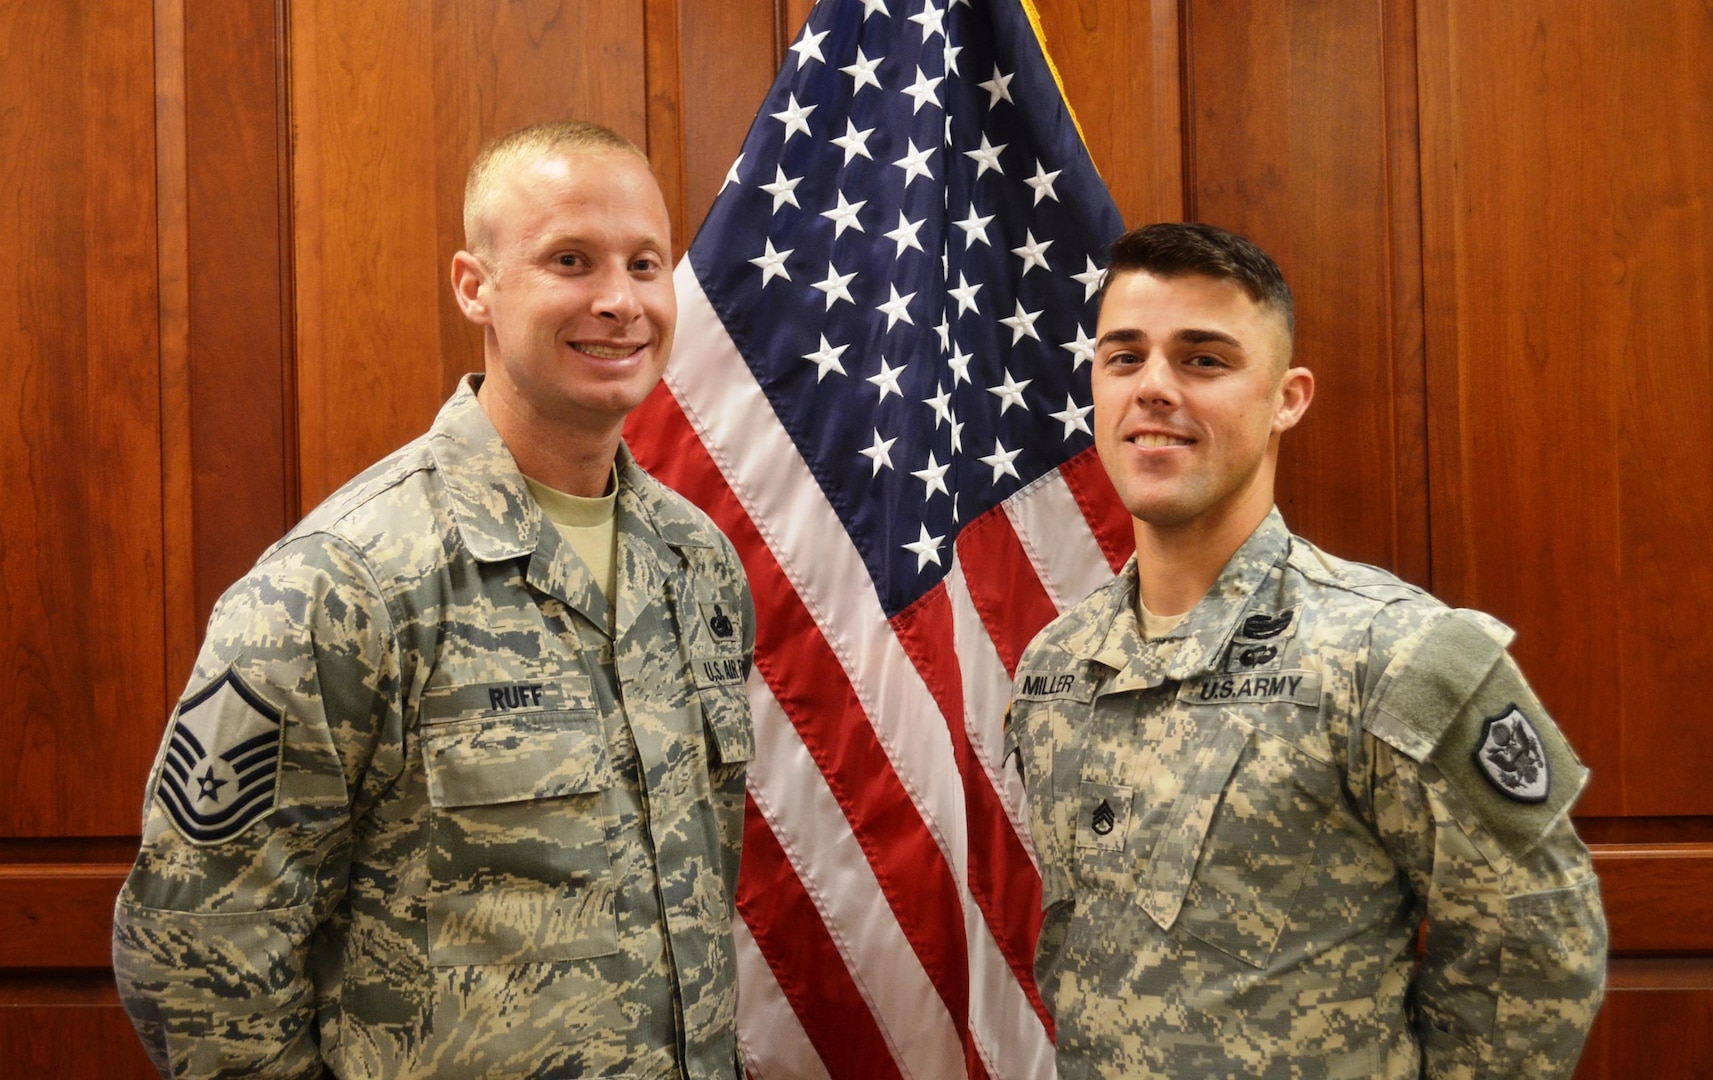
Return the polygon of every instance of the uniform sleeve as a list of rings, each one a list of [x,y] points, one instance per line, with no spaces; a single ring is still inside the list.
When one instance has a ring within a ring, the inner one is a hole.
[[[1589,853],[1576,835],[1567,811],[1588,775],[1487,625],[1468,614],[1447,612],[1408,631],[1406,645],[1387,667],[1365,716],[1363,752],[1369,763],[1366,794],[1380,839],[1403,869],[1426,911],[1426,947],[1415,979],[1416,1029],[1423,1048],[1426,1076],[1439,1080],[1515,1077],[1570,1078],[1603,993],[1607,933]]]
[[[176,1077],[305,1077],[323,1075],[314,1022],[315,1002],[309,971],[311,941],[342,904],[348,869],[351,822],[387,779],[372,771],[383,732],[397,733],[398,653],[387,606],[355,553],[324,537],[307,537],[283,546],[225,594],[217,606],[188,689],[171,716],[147,790],[141,850],[116,905],[113,956],[120,997],[158,1070]]]

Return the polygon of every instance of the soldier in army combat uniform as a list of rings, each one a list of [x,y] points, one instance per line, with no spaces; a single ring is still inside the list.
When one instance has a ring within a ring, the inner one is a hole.
[[[1115,241],[1102,299],[1092,380],[1097,451],[1133,519],[1138,554],[1115,580],[1042,631],[1019,662],[1007,726],[1007,758],[1021,771],[1045,895],[1036,975],[1055,1018],[1060,1077],[1569,1078],[1602,995],[1607,933],[1591,862],[1567,815],[1588,776],[1507,653],[1511,631],[1483,613],[1451,609],[1381,570],[1336,559],[1289,532],[1272,501],[1279,438],[1309,407],[1314,377],[1291,363],[1292,297],[1276,265],[1249,241],[1206,225],[1152,225]]]
[[[172,716],[148,790],[142,849],[117,904],[113,958],[122,999],[158,1068],[175,1077],[733,1077],[739,1074],[731,923],[751,727],[744,687],[754,639],[752,599],[734,549],[705,516],[643,473],[619,440],[624,418],[660,379],[676,322],[667,209],[644,157],[622,137],[593,125],[555,122],[491,142],[472,167],[464,208],[468,249],[455,256],[452,277],[460,309],[483,330],[486,377],[467,377],[426,434],[357,477],[309,515],[220,600],[186,693]]]

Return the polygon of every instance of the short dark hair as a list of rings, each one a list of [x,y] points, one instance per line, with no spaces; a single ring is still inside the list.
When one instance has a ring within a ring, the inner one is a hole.
[[[1251,240],[1208,223],[1153,223],[1127,232],[1110,244],[1108,262],[1102,285],[1102,298],[1107,283],[1120,273],[1140,271],[1164,278],[1195,274],[1237,283],[1258,306],[1275,309],[1284,319],[1288,331],[1294,331],[1294,304],[1291,290],[1275,261]]]

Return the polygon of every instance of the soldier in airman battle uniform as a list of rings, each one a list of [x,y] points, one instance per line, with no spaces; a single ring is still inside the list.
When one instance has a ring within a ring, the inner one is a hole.
[[[522,130],[488,144],[472,167],[464,207],[468,249],[454,257],[452,280],[461,310],[483,329],[486,377],[467,377],[426,434],[369,469],[318,507],[221,598],[149,783],[141,852],[117,903],[113,958],[122,999],[158,1068],[175,1077],[550,1077],[723,1078],[739,1076],[731,927],[751,726],[744,687],[754,640],[752,599],[734,549],[705,516],[643,473],[619,440],[624,418],[660,379],[676,322],[667,210],[645,158],[622,137],[594,125],[560,122]]]
[[[1133,521],[1138,553],[1116,579],[1041,632],[1018,664],[1007,728],[1007,760],[1020,770],[1043,879],[1044,923],[1036,959],[1039,986],[1055,1017],[1060,1078],[1569,1078],[1602,995],[1607,931],[1589,857],[1567,814],[1588,776],[1505,650],[1513,633],[1489,615],[1449,607],[1386,572],[1334,558],[1289,531],[1272,501],[1279,437],[1299,420],[1313,395],[1313,375],[1291,365],[1292,298],[1276,264],[1249,241],[1206,225],[1153,225],[1115,241],[1102,299],[1092,380],[1097,451]]]

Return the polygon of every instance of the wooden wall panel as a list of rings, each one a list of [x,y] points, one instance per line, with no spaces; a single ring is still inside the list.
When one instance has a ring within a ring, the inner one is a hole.
[[[1515,652],[1595,775],[1579,810],[1590,815],[1713,815],[1713,753],[1701,675],[1713,662],[1713,562],[1706,557],[1713,502],[1713,98],[1713,23],[1704,6],[1665,0],[1477,5],[1421,0],[1424,228],[1434,511],[1434,581],[1446,599],[1490,610],[1522,631]]]
[[[135,829],[137,796],[158,729],[152,720],[164,698],[160,376],[157,333],[152,16],[147,4],[107,2],[70,5],[0,0],[0,235],[0,292],[6,312],[0,323],[0,470],[6,493],[0,501],[0,679],[7,687],[7,707],[0,723],[0,836],[91,835]]]
[[[368,6],[307,0],[291,5],[292,109],[296,133],[294,160],[300,472],[302,502],[306,509],[362,468],[425,429],[459,375],[480,365],[479,335],[458,315],[447,284],[451,254],[462,245],[461,207],[464,172],[477,147],[489,136],[538,120],[571,115],[601,121],[643,145],[647,142],[643,0],[611,0],[475,6],[446,0]]]
[[[1426,505],[1416,177],[1412,11],[1409,3],[1362,0],[1315,0],[1263,5],[1237,0],[1189,0],[1185,5],[1186,208],[1188,217],[1232,229],[1256,239],[1280,263],[1297,297],[1297,362],[1317,372],[1316,397],[1303,424],[1283,440],[1278,501],[1292,527],[1339,556],[1384,566],[1415,582],[1427,584]]]
[[[1177,0],[1036,0],[1043,36],[1092,157],[1128,226],[1184,218],[1183,143],[1180,85],[1180,24]]]
[[[689,0],[678,0],[682,19],[682,100],[686,218],[681,240],[675,237],[677,255],[684,251],[719,190],[776,73],[777,23],[776,0],[729,0],[717,6]]]
[[[292,430],[289,215],[279,41],[281,0],[181,0],[182,52],[158,58],[162,67],[177,62],[184,82],[182,243],[186,268],[186,354],[192,463],[190,505],[171,508],[191,519],[196,637],[216,600],[297,517]],[[169,691],[176,694],[189,667],[169,671]]]

